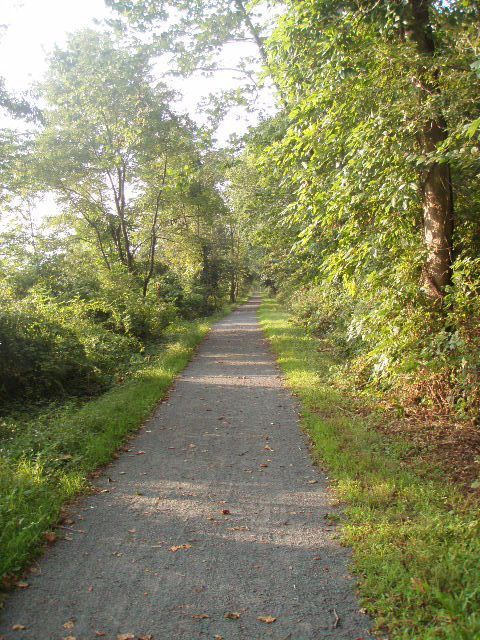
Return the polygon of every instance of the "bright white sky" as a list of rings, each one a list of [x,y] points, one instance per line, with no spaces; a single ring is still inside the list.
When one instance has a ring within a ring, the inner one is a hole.
[[[111,13],[102,0],[0,0],[1,8],[0,23],[7,26],[0,40],[0,75],[5,78],[8,89],[15,92],[25,91],[34,82],[40,80],[46,69],[46,57],[55,44],[64,45],[68,33],[88,26],[94,26],[92,21],[107,18]],[[211,92],[221,88],[233,88],[239,85],[232,73],[222,72],[211,78],[200,76],[184,80],[172,78],[166,81],[172,86],[180,91],[185,96],[178,108],[188,111],[195,118],[197,103]],[[241,134],[254,120],[253,116],[242,110],[232,113],[221,126],[218,135],[219,141],[225,141],[231,133]],[[235,50],[230,48],[226,55],[224,67],[234,67],[239,51],[238,47],[244,49],[244,45],[237,45]],[[273,102],[267,92],[265,97],[266,107]]]

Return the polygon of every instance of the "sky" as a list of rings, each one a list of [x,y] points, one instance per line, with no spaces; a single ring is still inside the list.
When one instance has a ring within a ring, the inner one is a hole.
[[[46,69],[48,52],[56,45],[61,46],[65,44],[68,33],[94,24],[94,20],[100,21],[112,15],[102,0],[1,0],[0,22],[7,26],[0,35],[0,76],[4,76],[8,90],[15,92],[25,92],[31,84],[41,79]],[[202,123],[202,118],[197,109],[199,102],[210,93],[221,88],[235,88],[239,84],[233,73],[222,72],[208,79],[200,75],[187,79],[169,79],[169,84],[184,95],[177,108],[189,112],[198,122]],[[242,134],[256,118],[242,109],[231,113],[220,127],[217,136],[220,142],[225,142],[231,133]],[[228,49],[225,54],[224,66],[232,67],[243,47],[251,45],[236,45]],[[265,95],[266,107],[271,104],[271,96]]]

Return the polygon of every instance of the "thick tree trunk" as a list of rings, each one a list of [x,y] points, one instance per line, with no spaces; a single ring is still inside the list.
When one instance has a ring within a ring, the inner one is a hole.
[[[434,163],[428,166],[422,178],[422,202],[424,226],[424,239],[427,251],[427,256],[424,268],[424,283],[430,297],[434,300],[441,300],[445,293],[445,288],[451,281],[453,253],[454,206],[453,202],[450,165]],[[430,0],[409,0],[409,11],[406,37],[413,43],[420,54],[432,58],[435,52],[435,46],[430,18]],[[426,121],[420,131],[419,140],[422,153],[428,154],[434,152],[438,145],[447,138],[448,133],[445,121],[441,113],[432,113],[432,117]],[[419,77],[415,80],[423,100],[439,93],[438,78],[426,67],[419,69]]]

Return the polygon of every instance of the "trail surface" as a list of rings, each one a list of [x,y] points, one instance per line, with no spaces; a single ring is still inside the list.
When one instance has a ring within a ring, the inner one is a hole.
[[[96,484],[107,491],[81,499],[73,510],[71,530],[63,530],[70,539],[57,541],[38,564],[38,574],[29,577],[30,588],[12,593],[1,616],[0,635],[8,639],[57,640],[71,636],[79,640],[89,640],[98,637],[115,640],[118,634],[131,634],[134,638],[152,635],[155,640],[195,640],[205,638],[231,640],[355,640],[368,637],[369,620],[359,612],[354,582],[347,569],[350,554],[339,544],[327,514],[334,513],[325,476],[312,466],[305,437],[299,430],[296,403],[283,385],[281,377],[255,316],[259,300],[254,299],[217,324],[154,415],[129,444],[130,450],[109,466]],[[23,631],[10,630],[17,623],[28,627]]]

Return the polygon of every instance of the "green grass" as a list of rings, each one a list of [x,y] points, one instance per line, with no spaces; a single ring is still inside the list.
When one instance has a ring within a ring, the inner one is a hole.
[[[302,405],[302,424],[314,442],[316,453],[335,484],[338,497],[346,505],[342,533],[343,542],[354,548],[354,569],[358,576],[363,604],[376,619],[379,633],[388,631],[390,640],[480,640],[480,524],[479,509],[448,484],[438,470],[426,468],[425,462],[417,461],[412,465],[408,459],[413,453],[408,443],[382,435],[375,427],[375,421],[382,419],[379,413],[366,410],[361,401],[334,385],[338,363],[332,355],[319,350],[319,341],[289,321],[289,316],[273,300],[265,300],[260,311],[262,325],[270,341],[290,387],[298,396]]]
[[[154,355],[124,383],[80,407],[71,401],[60,407],[36,413],[34,418],[26,411],[23,417],[3,420],[3,437],[0,441],[0,578],[7,574],[19,572],[41,549],[44,532],[57,522],[62,506],[81,492],[87,490],[89,473],[112,459],[116,450],[149,416],[167,391],[176,375],[186,366],[196,348],[218,316],[177,324],[168,330],[166,343],[161,346],[158,354]]]

